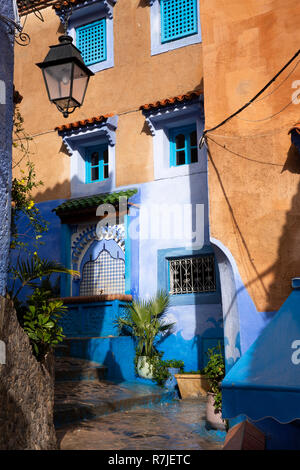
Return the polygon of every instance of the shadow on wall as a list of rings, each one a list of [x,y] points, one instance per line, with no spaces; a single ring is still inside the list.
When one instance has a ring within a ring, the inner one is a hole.
[[[274,274],[274,280],[270,287],[269,292],[270,299],[269,303],[266,307],[266,310],[278,309],[291,291],[291,279],[294,277],[300,277],[300,192],[300,181],[299,181],[296,194],[292,198],[290,210],[286,214],[286,220],[279,243],[278,249],[277,262],[271,267]],[[288,171],[294,174],[300,174],[300,153],[294,145],[292,144],[288,152],[286,161],[281,172]]]
[[[114,354],[112,346],[112,340],[110,340],[109,346],[109,350],[107,351],[103,364],[107,367],[108,373],[107,379],[112,379],[115,383],[119,383],[124,382],[124,376],[123,376],[121,368],[119,364],[116,360],[115,354]]]
[[[298,249],[300,238],[299,226],[300,208],[300,184],[299,182],[297,193],[293,198],[291,210],[287,214],[286,221],[279,244],[277,260],[273,265],[263,272],[259,272],[256,266],[244,235],[241,230],[226,189],[223,183],[222,177],[216,165],[213,155],[213,145],[210,141],[218,144],[209,138],[209,148],[208,153],[211,164],[216,174],[224,197],[231,215],[233,223],[238,233],[250,264],[256,276],[251,281],[244,285],[246,289],[258,281],[268,300],[264,311],[276,311],[280,307],[291,291],[291,278],[300,275],[300,253]],[[287,154],[287,159],[282,169],[281,173],[288,171],[295,174],[300,174],[300,155],[294,145],[291,145]],[[273,273],[274,277],[274,281],[270,287],[265,286],[264,277]],[[242,158],[248,158],[244,155],[234,154]]]
[[[66,179],[63,182],[59,183],[57,183],[54,187],[50,188],[46,188],[43,192],[42,190],[38,191],[34,197],[36,203],[47,202],[52,200],[63,199],[67,199],[71,197],[70,194],[70,181]]]

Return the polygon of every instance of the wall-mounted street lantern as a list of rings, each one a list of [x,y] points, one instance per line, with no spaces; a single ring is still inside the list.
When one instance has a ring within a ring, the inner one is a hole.
[[[59,45],[50,46],[50,50],[47,55],[44,61],[35,65],[42,69],[43,74],[48,94],[49,100],[54,103],[66,119],[76,108],[82,106],[90,76],[95,75],[84,63],[80,52],[72,43],[73,39],[67,35],[59,36]]]
[[[72,43],[73,39],[67,33],[68,21],[72,13],[72,0],[61,0],[56,3],[60,5],[60,10],[62,14],[62,21],[64,25],[64,35],[59,37],[59,44],[50,47],[50,49],[44,61],[35,65],[42,69],[44,79],[48,95],[50,101],[54,103],[65,118],[83,104],[90,76],[95,75],[85,64],[80,52]]]

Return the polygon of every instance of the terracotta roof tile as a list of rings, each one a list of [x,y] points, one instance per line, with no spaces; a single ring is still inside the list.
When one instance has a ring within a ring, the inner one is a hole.
[[[21,16],[31,12],[35,10],[40,10],[54,4],[58,0],[32,0],[28,1],[24,0],[17,0],[17,4],[19,13]]]
[[[289,135],[292,131],[292,130],[296,130],[299,135],[300,133],[300,122],[296,123],[289,131]]]
[[[109,114],[105,115],[101,115],[87,119],[74,122],[55,127],[55,130],[59,132],[64,132],[78,129],[83,127],[87,127],[98,123],[105,122],[108,118],[113,116],[113,114]]]
[[[85,0],[67,0],[74,6],[81,3],[85,3],[87,1]],[[56,1],[56,3],[54,3],[53,8],[56,10],[60,10],[61,6],[61,4],[59,3],[57,3],[57,0]]]
[[[164,107],[178,103],[185,101],[189,101],[198,97],[203,94],[203,91],[199,90],[191,92],[181,95],[175,97],[157,101],[156,102],[143,105],[139,108],[142,110],[147,110],[159,108]]]

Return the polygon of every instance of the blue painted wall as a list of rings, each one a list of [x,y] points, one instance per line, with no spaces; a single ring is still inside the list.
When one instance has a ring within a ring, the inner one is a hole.
[[[257,312],[251,298],[242,282],[236,264],[229,251],[219,241],[209,238],[207,208],[204,213],[204,246],[200,250],[215,252],[219,273],[218,293],[208,299],[206,293],[201,299],[201,295],[191,299],[189,295],[182,295],[180,300],[171,303],[168,319],[177,323],[175,333],[161,342],[159,349],[164,352],[164,359],[183,359],[187,370],[199,370],[206,364],[205,351],[220,341],[225,343],[227,371],[248,348],[260,333],[274,313]],[[155,293],[157,288],[167,288],[160,264],[162,253],[181,251],[183,255],[195,254],[199,251],[194,247],[184,248],[187,239],[163,239],[158,234],[157,238],[150,241],[139,230],[139,226],[145,215],[141,214],[140,208],[150,203],[158,203],[200,201],[207,207],[206,173],[179,177],[178,187],[174,181],[159,181],[140,185],[138,193],[129,200],[135,205],[130,209],[129,224],[139,234],[128,239],[125,243],[130,244],[129,254],[130,272],[130,288],[133,296],[147,298]],[[44,237],[45,245],[41,247],[40,255],[63,262],[66,266],[71,263],[66,243],[71,235],[64,232],[67,227],[62,227],[59,219],[52,210],[64,201],[56,200],[37,204],[40,211],[49,222],[49,231]],[[123,371],[124,377],[134,376],[133,355],[128,358],[127,372]],[[68,275],[63,283],[62,295],[67,295],[66,283],[71,283]],[[104,356],[109,351],[105,348],[112,347],[110,343],[101,341]],[[88,356],[93,360],[99,360],[99,342],[96,356]],[[225,335],[223,331],[223,316],[225,320]],[[194,229],[193,220],[189,220],[190,225]],[[111,321],[110,314],[104,321]],[[91,337],[99,336],[94,332]],[[112,330],[109,334],[116,335]],[[118,360],[122,361],[122,354]],[[151,228],[155,233],[155,227]],[[91,340],[95,345],[95,339]]]
[[[48,202],[38,203],[36,206],[39,210],[41,214],[49,223],[49,230],[43,235],[42,240],[44,244],[40,246],[38,251],[41,258],[60,262],[66,265],[65,252],[61,247],[63,230],[61,226],[60,219],[51,211],[65,200],[53,200]],[[24,228],[27,227],[26,217],[20,219],[18,225],[18,230],[21,234],[25,232]],[[35,249],[34,246],[30,244],[29,240],[30,233],[28,232],[26,237],[23,241],[29,244],[28,248],[32,253]],[[25,299],[25,297],[31,293],[31,289],[23,289],[20,295],[20,299]],[[12,263],[16,262],[16,258],[19,252],[15,250],[12,253]],[[55,280],[56,275],[52,275],[51,282]],[[12,284],[10,279],[8,282],[8,287],[10,288]]]
[[[6,288],[9,246],[10,236],[10,214],[11,200],[10,196],[11,184],[12,146],[13,110],[13,78],[14,56],[14,36],[9,32],[9,28],[4,22],[0,21],[0,120],[0,160],[1,164],[0,171],[0,295],[4,295]],[[9,18],[14,19],[12,0],[0,0],[0,14]]]

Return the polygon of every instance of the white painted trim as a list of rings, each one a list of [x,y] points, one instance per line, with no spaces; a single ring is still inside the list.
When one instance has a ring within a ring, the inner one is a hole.
[[[194,44],[201,43],[202,39],[201,34],[200,10],[199,1],[197,5],[198,33],[192,35],[184,38],[172,41],[165,43],[161,44],[161,19],[160,4],[160,0],[151,0],[150,7],[150,13],[151,35],[151,55],[155,55],[173,50]]]
[[[112,8],[111,9],[111,15],[108,15],[107,9],[104,3],[97,3],[87,6],[83,9],[78,10],[73,13],[69,22],[69,26],[68,33],[73,39],[74,46],[76,43],[76,28],[89,23],[105,18],[106,20],[106,34],[107,56],[106,60],[89,66],[89,69],[94,73],[110,68],[114,66],[114,40]]]
[[[71,160],[71,197],[77,197],[86,196],[109,192],[114,191],[115,187],[115,147],[108,144],[109,172],[109,178],[99,182],[90,183],[86,183],[86,169],[85,152],[86,148],[95,145],[99,145],[108,143],[105,137],[96,140],[86,141],[83,145],[78,144],[72,153]]]
[[[195,123],[197,128],[197,138],[200,139],[204,129],[204,125],[203,104],[200,100],[198,103],[190,104],[186,103],[164,109],[154,110],[153,113],[145,113],[147,121],[150,126],[153,137],[154,178],[156,180],[176,177],[190,175],[194,173],[207,172],[206,161],[206,152],[204,147],[200,150],[198,147],[198,162],[186,165],[170,167],[170,151],[169,130],[177,127],[190,125]]]

